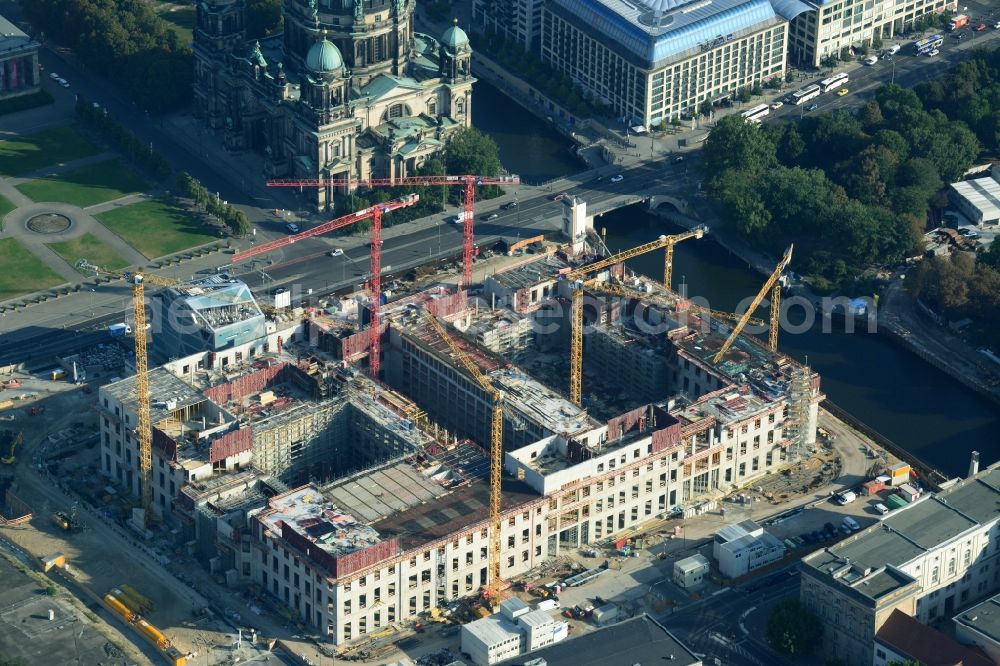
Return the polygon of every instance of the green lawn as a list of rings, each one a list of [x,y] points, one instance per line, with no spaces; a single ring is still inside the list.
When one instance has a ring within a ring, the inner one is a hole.
[[[47,166],[63,163],[99,153],[100,149],[81,135],[72,127],[60,127],[0,142],[0,175],[17,176],[27,174]]]
[[[4,197],[0,195],[0,219],[9,212],[15,209],[16,207],[14,204]]]
[[[196,25],[196,9],[192,6],[181,6],[168,2],[159,2],[155,7],[157,12],[171,27],[177,35],[181,44],[189,46],[193,43],[193,31]]]
[[[111,271],[118,270],[127,267],[129,263],[94,235],[87,233],[77,239],[47,245],[71,265],[76,266],[76,262],[80,259],[86,259],[89,263]]]
[[[20,295],[37,291],[61,284],[65,281],[50,269],[15,239],[11,238],[0,239],[0,265],[3,269],[0,273],[0,301],[10,299]]]
[[[218,238],[211,234],[186,212],[159,199],[132,204],[96,215],[98,220],[148,258],[153,259],[216,240]]]
[[[85,207],[116,199],[145,189],[149,186],[120,160],[109,160],[46,178],[29,181],[17,186],[18,190],[36,202],[47,201],[57,201]]]

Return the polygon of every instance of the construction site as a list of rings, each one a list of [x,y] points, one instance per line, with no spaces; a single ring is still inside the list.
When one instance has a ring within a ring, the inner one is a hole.
[[[192,340],[212,336],[171,334],[170,359],[158,365],[146,356],[145,313],[136,312],[133,337],[110,345],[121,365],[75,361],[91,383],[60,385],[35,399],[55,415],[43,426],[21,409],[18,428],[26,442],[17,453],[37,467],[22,479],[10,477],[16,461],[6,464],[4,521],[31,553],[60,551],[74,578],[131,639],[177,665],[239,642],[260,646],[267,616],[312,638],[324,653],[349,652],[446,611],[454,617],[486,616],[522,582],[573,556],[604,547],[654,521],[692,515],[816,454],[817,405],[823,398],[818,375],[777,351],[776,325],[766,342],[742,333],[765,294],[779,300],[784,259],[743,316],[703,310],[671,291],[669,269],[674,243],[702,237],[701,230],[614,254],[595,237],[568,245],[545,243],[543,253],[508,260],[481,283],[442,284],[433,275],[388,294],[376,286],[294,307],[259,306],[242,283],[226,278],[187,286],[161,285],[164,313],[183,301],[200,328],[237,328],[236,340],[192,350]],[[666,252],[664,280],[628,274],[623,262],[645,252]],[[150,558],[150,563],[106,549],[108,532]],[[254,618],[213,592],[218,583],[249,607]],[[227,314],[198,315],[222,302]],[[92,436],[74,437],[74,420]],[[235,629],[256,627],[252,640]],[[85,442],[63,450],[63,441]]]

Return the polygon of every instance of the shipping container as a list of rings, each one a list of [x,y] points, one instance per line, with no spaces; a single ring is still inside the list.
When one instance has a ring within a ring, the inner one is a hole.
[[[862,493],[867,496],[873,496],[885,488],[885,483],[882,482],[876,479],[867,482],[862,485]]]
[[[47,572],[56,567],[65,567],[65,557],[63,553],[57,551],[41,559],[43,571]]]
[[[889,496],[885,502],[889,509],[892,510],[900,508],[907,505],[908,503],[906,499],[897,494],[894,494]]]
[[[592,616],[596,624],[600,625],[612,622],[618,617],[618,607],[614,604],[607,604],[594,610]]]
[[[133,599],[126,593],[122,590],[115,588],[110,591],[110,595],[117,599],[122,604],[127,607],[133,612],[139,614],[142,610],[141,604]]]

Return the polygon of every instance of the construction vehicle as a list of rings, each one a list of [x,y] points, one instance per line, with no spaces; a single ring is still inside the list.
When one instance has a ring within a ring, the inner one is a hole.
[[[112,590],[112,592],[104,595],[103,600],[107,607],[140,635],[154,645],[161,653],[171,666],[185,666],[187,657],[171,644],[164,634],[143,618],[135,611],[121,601],[114,593],[121,590]]]
[[[487,393],[492,396],[492,413],[490,447],[490,490],[489,535],[490,540],[487,582],[483,595],[494,609],[498,607],[503,593],[503,582],[501,576],[500,549],[501,539],[501,483],[503,459],[503,393],[497,389],[468,356],[455,342],[436,318],[430,312],[425,312],[425,318],[439,336],[448,346],[454,355]]]
[[[0,462],[7,465],[13,465],[16,461],[16,450],[23,442],[23,432],[19,432],[12,440],[10,447],[8,456],[0,459]]]
[[[316,179],[302,180],[268,180],[266,186],[273,187],[320,187],[327,190],[328,198],[332,199],[334,188],[342,188],[346,190],[355,187],[414,187],[437,186],[463,186],[464,192],[463,205],[464,227],[463,252],[463,278],[458,288],[467,288],[471,287],[472,267],[474,253],[474,219],[475,187],[492,185],[501,186],[520,185],[519,176],[491,177],[471,175],[443,175],[441,176],[418,176],[381,179],[357,180]]]
[[[782,274],[792,259],[793,245],[790,245],[772,273],[764,284],[734,328],[725,342],[713,359],[713,363],[719,363],[738,337],[768,292],[771,291],[769,346],[772,352],[777,351],[778,333],[780,325],[780,311],[781,285],[779,281]]]
[[[706,231],[706,227],[699,227],[691,231],[673,236],[660,236],[657,240],[609,256],[569,272],[564,277],[571,282],[572,298],[571,321],[570,396],[570,400],[578,406],[582,404],[583,307],[584,277],[649,252],[665,248],[664,273],[664,287],[670,291],[673,261],[673,248],[676,243],[692,238],[700,239]]]
[[[67,513],[62,511],[58,511],[52,514],[52,520],[59,528],[65,531],[73,531],[79,528],[79,524],[75,512],[71,513]]]
[[[144,612],[151,612],[154,608],[153,602],[141,594],[127,583],[121,585],[121,591],[136,602]]]

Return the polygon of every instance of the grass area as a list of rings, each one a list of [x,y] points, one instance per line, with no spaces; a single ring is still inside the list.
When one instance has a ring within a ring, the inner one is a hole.
[[[110,160],[90,165],[48,178],[33,180],[17,186],[18,190],[36,202],[45,201],[57,201],[85,207],[116,199],[145,189],[149,186],[120,160]]]
[[[85,259],[90,263],[106,270],[118,270],[127,267],[129,263],[94,235],[87,233],[77,239],[49,244],[48,246],[70,264],[74,266],[79,259]]]
[[[9,176],[20,176],[33,172],[46,166],[59,164],[99,153],[100,149],[81,135],[72,127],[59,127],[33,134],[22,136],[12,140],[0,141],[0,175]]]
[[[16,207],[13,203],[4,197],[0,195],[0,219],[9,212],[15,209]]]
[[[203,227],[188,213],[159,199],[133,204],[98,214],[97,219],[113,232],[121,237],[146,257],[151,259],[177,252],[218,239]]]
[[[38,92],[27,95],[23,95],[7,99],[0,101],[0,115],[7,114],[48,105],[54,103],[54,99],[46,90],[39,90]]]
[[[61,284],[65,281],[57,274],[50,270],[46,265],[15,239],[11,238],[0,239],[0,265],[3,269],[0,273],[0,301],[10,299],[20,295],[37,291]]]
[[[161,18],[165,20],[175,32],[181,44],[190,46],[193,42],[193,31],[196,26],[196,11],[194,6],[185,6],[163,1],[156,3],[155,9]]]

